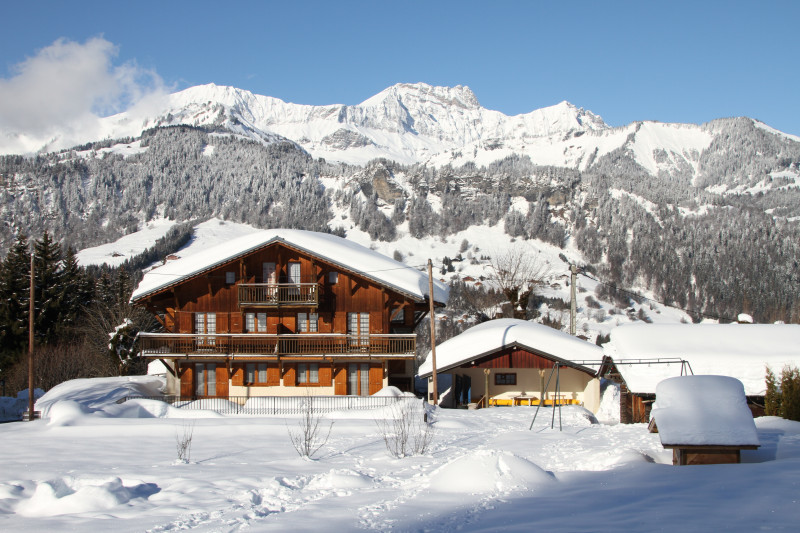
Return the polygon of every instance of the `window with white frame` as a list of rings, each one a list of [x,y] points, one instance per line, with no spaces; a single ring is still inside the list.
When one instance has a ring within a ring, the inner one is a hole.
[[[297,318],[297,331],[303,333],[316,333],[318,330],[318,313],[298,313]]]
[[[258,384],[267,384],[267,363],[247,363],[245,369],[245,385]]]
[[[319,384],[319,363],[299,363],[297,366],[297,381],[298,385]]]
[[[253,332],[263,333],[267,332],[267,313],[251,313],[245,313],[245,330],[249,333],[255,333]]]

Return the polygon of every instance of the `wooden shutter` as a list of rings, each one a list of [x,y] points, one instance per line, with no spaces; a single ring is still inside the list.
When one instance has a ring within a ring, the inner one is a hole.
[[[296,365],[292,364],[284,365],[284,386],[289,386],[293,387],[296,386]]]
[[[245,369],[243,364],[237,364],[232,366],[231,384],[234,386],[244,386],[244,379]]]
[[[374,394],[383,388],[383,370],[382,365],[370,365],[369,372],[369,395]]]
[[[193,314],[189,312],[179,311],[178,312],[179,333],[193,333]]]
[[[347,378],[346,365],[338,365],[334,367],[334,395],[347,395]]]
[[[193,396],[193,370],[192,365],[179,365],[180,379],[180,396],[184,398],[189,398]]]
[[[229,332],[234,333],[243,333],[243,322],[241,313],[230,313],[229,328]]]
[[[332,370],[330,365],[324,363],[320,363],[319,368],[319,385],[322,386],[328,386],[328,387],[332,385]]]
[[[216,396],[221,397],[227,397],[229,394],[229,376],[227,364],[223,364],[225,363],[216,365]]]
[[[271,363],[267,365],[267,381],[266,385],[271,386],[280,386],[280,369],[277,363]]]

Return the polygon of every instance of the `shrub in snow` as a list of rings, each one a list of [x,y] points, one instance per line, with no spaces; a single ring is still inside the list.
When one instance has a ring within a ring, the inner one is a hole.
[[[412,397],[409,397],[395,403],[387,408],[388,416],[376,420],[377,425],[388,451],[393,457],[400,458],[412,455],[420,455],[425,453],[431,444],[434,435],[433,420],[433,410],[427,404]]]
[[[176,449],[179,462],[189,463],[191,458],[191,448],[195,423],[194,420],[184,420],[182,426],[176,430]]]
[[[322,422],[322,413],[316,409],[310,395],[308,395],[303,405],[303,409],[300,421],[297,428],[288,430],[291,442],[298,454],[302,457],[311,459],[320,448],[326,444],[332,430],[333,422],[328,425],[327,431],[323,435],[324,428]]]

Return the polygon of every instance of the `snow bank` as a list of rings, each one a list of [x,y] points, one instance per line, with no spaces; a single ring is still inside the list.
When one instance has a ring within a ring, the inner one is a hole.
[[[663,445],[760,445],[753,417],[747,405],[742,383],[732,377],[711,375],[678,376],[658,383],[656,391],[657,400],[651,413],[651,418],[655,419],[660,437]]]
[[[52,407],[61,402],[72,402],[89,412],[106,407],[127,396],[160,396],[165,386],[165,382],[162,378],[154,376],[127,376],[125,377],[93,378],[71,380],[60,384],[50,390],[36,402],[35,409],[41,411],[43,418],[48,418]]]
[[[450,493],[482,493],[500,491],[507,491],[520,488],[529,488],[554,481],[554,476],[528,460],[508,452],[493,450],[476,450],[445,465],[431,474],[430,488],[435,491]]]
[[[71,477],[66,477],[39,483],[30,499],[22,501],[17,508],[17,513],[26,517],[51,517],[61,515],[102,511],[110,509],[126,503],[135,498],[148,496],[157,490],[154,485],[140,483],[133,486],[126,487],[120,478],[116,477],[97,479],[78,479]]]
[[[320,257],[333,264],[419,299],[424,299],[429,293],[429,282],[426,274],[377,252],[348,240],[333,235],[301,230],[281,229],[271,229],[243,236],[199,252],[184,258],[169,262],[147,273],[131,296],[133,302],[150,294],[271,244],[280,242],[309,254]],[[434,280],[434,299],[438,302],[447,302],[449,289],[444,283]]]
[[[612,329],[610,342],[603,346],[605,354],[613,358],[630,391],[636,393],[654,393],[659,382],[667,378],[681,375],[681,365],[676,363],[664,364],[625,364],[625,359],[637,359],[676,358],[688,361],[694,374],[725,375],[742,381],[746,395],[763,395],[765,391],[765,366],[778,370],[787,365],[800,366],[800,325],[770,324],[631,324]]]
[[[532,322],[516,319],[496,319],[474,326],[436,347],[437,365],[439,371],[446,370],[500,349],[514,345],[522,347],[567,361],[577,361],[599,366],[602,360],[603,353],[600,347],[549,327]],[[429,351],[426,361],[420,365],[418,375],[423,378],[432,374],[432,363]]]

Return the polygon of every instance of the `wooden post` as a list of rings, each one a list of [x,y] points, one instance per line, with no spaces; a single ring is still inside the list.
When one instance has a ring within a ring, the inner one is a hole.
[[[35,255],[32,250],[31,256],[30,271],[29,319],[29,354],[28,385],[28,420],[32,422],[35,418],[34,413],[34,324],[35,302],[35,288],[34,261]]]
[[[571,318],[570,325],[570,334],[575,337],[576,331],[576,291],[577,269],[576,265],[572,264],[570,267],[571,275],[571,307],[570,314]]]
[[[434,305],[433,288],[432,265],[431,259],[428,259],[429,291],[429,309],[430,319],[431,341],[432,372],[433,388],[433,404],[438,406],[438,393],[437,370],[435,344],[435,320]]]

